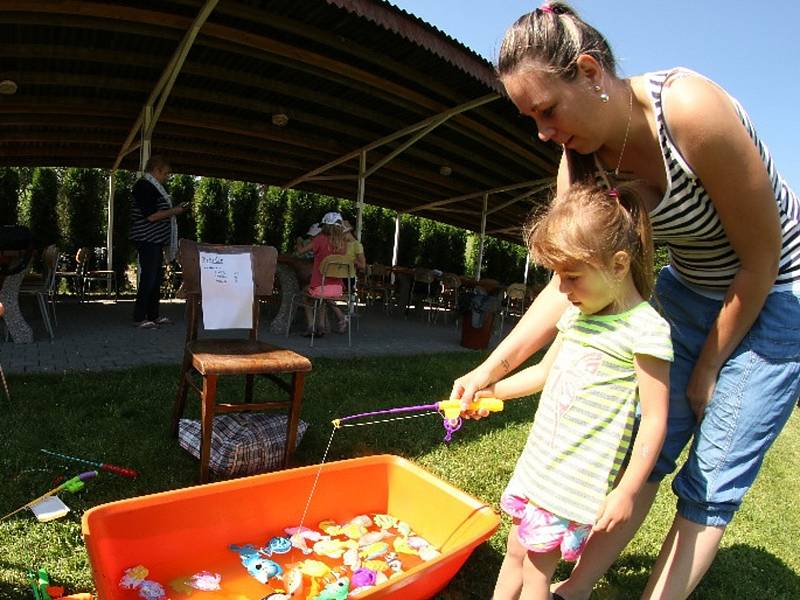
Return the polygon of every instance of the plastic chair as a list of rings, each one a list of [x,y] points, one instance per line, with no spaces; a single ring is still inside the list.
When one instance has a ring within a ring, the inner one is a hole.
[[[528,291],[524,283],[515,283],[508,286],[505,292],[505,300],[502,308],[500,312],[500,322],[499,335],[502,336],[503,332],[505,316],[511,316],[520,317],[524,314],[526,307],[526,302],[528,298]]]
[[[34,284],[24,282],[19,291],[19,295],[32,295],[36,298],[45,327],[52,341],[54,337],[54,327],[57,323],[55,307],[55,296],[56,274],[59,252],[57,245],[50,245],[43,251],[42,256],[44,267],[42,278]]]
[[[269,297],[272,293],[277,257],[276,248],[265,246],[223,246],[201,245],[189,240],[181,240],[178,254],[184,277],[182,293],[186,296],[186,343],[172,420],[172,434],[177,438],[179,422],[185,408],[188,387],[194,389],[200,396],[201,414],[200,482],[208,481],[214,415],[222,413],[283,409],[288,411],[288,426],[283,464],[287,468],[296,442],[305,376],[312,368],[311,362],[300,354],[259,341],[260,299]],[[202,298],[199,258],[200,251],[222,254],[251,253],[254,286],[252,324],[246,339],[198,339]],[[218,377],[231,375],[245,375],[244,403],[218,403],[216,395]],[[256,375],[265,376],[289,396],[281,400],[253,401]],[[195,385],[194,380],[199,375],[202,385]],[[288,376],[288,381],[280,376]]]
[[[90,286],[93,281],[99,281],[108,285],[109,281],[114,291],[114,300],[118,301],[118,288],[115,270],[101,269],[95,269],[91,268],[94,257],[105,255],[105,248],[97,248],[93,250],[87,247],[79,249],[76,259],[80,276],[80,300],[85,301]]]
[[[320,264],[320,271],[322,275],[321,288],[325,290],[326,279],[337,278],[347,281],[347,292],[339,295],[315,295],[303,293],[294,295],[290,304],[289,318],[287,325],[286,336],[288,337],[295,308],[295,300],[308,296],[314,300],[313,315],[311,325],[311,335],[310,346],[313,347],[316,331],[317,315],[319,308],[323,301],[347,301],[347,316],[348,346],[352,346],[352,338],[351,329],[353,310],[353,292],[350,279],[355,277],[355,267],[352,257],[332,254],[323,259]]]

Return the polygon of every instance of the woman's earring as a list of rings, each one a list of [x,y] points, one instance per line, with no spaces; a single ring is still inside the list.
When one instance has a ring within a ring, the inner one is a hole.
[[[599,94],[599,98],[601,102],[606,103],[609,101],[609,97],[607,93],[603,91],[602,92],[602,87],[599,85],[595,84],[592,88],[594,92]]]

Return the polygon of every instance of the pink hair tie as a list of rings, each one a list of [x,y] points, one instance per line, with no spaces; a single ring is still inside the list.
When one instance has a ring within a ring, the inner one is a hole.
[[[614,198],[618,200],[620,196],[619,191],[617,188],[611,188],[608,192],[608,196]]]
[[[552,7],[547,3],[543,3],[539,8],[542,12],[550,14],[555,14]]]

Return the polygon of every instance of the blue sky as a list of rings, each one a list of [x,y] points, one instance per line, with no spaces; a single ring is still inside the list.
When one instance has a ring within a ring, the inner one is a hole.
[[[796,0],[669,0],[572,0],[571,5],[589,22],[607,37],[617,57],[621,74],[627,76],[674,66],[686,66],[714,79],[742,102],[774,157],[780,171],[796,191],[800,192],[800,150],[798,144],[800,101],[800,70],[797,60],[800,31],[800,3]],[[394,4],[434,25],[493,62],[506,28],[518,17],[539,5],[528,0],[392,0]]]

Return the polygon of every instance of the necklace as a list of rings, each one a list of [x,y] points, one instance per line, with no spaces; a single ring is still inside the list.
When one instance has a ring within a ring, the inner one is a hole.
[[[629,82],[629,109],[625,132],[623,143],[620,152],[616,166],[613,172],[615,176],[619,176],[619,172],[626,148],[632,117],[632,86]]]

